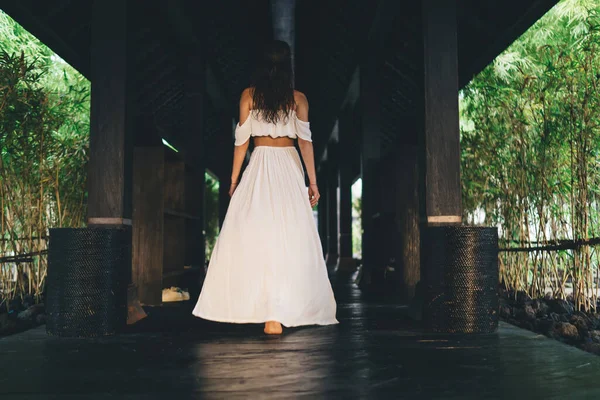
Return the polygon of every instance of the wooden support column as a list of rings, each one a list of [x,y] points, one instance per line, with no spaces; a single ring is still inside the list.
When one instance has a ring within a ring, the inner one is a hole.
[[[185,181],[186,169],[185,162],[181,159],[180,155],[165,147],[164,207],[165,207],[164,225],[163,286],[167,287],[175,285],[175,281],[181,276],[186,260],[186,194]]]
[[[164,187],[165,165],[165,147],[162,142],[159,132],[153,122],[151,115],[138,115],[134,125],[135,138],[134,143],[132,241],[132,279],[137,288],[139,301],[146,305],[160,305],[162,301],[163,247],[164,223]]]
[[[133,148],[134,136],[132,119],[135,114],[133,88],[133,63],[128,61],[133,60],[132,48],[129,44],[130,16],[128,12],[128,2],[116,0],[94,0],[92,6],[92,12],[90,46],[90,66],[91,98],[89,157],[87,184],[88,195],[87,204],[87,227],[122,228],[127,229],[128,253],[124,266],[128,284],[127,293],[127,323],[134,323],[146,316],[140,305],[132,269],[133,248],[132,243],[133,191]]]
[[[204,221],[205,223],[204,206],[204,201],[206,189],[204,175],[202,172],[197,172],[186,165],[185,188],[186,206],[188,217],[185,221],[185,267],[203,268],[205,261]]]
[[[221,158],[220,162],[219,184],[219,227],[221,227],[224,221],[229,205],[231,199],[229,195],[229,190],[231,186],[231,172],[233,160],[233,150],[227,152],[225,156]],[[228,115],[224,115],[223,127],[224,131],[229,137],[234,138],[235,136],[235,126],[238,124]]]
[[[443,0],[422,0],[421,6],[423,41],[423,87],[420,107],[422,111],[421,116],[416,122],[422,124],[419,128],[419,183],[420,257],[421,265],[420,272],[424,284],[417,294],[415,305],[420,304],[419,299],[424,299],[436,284],[443,273],[443,265],[429,264],[427,256],[434,244],[429,242],[428,229],[436,225],[460,225],[462,212],[460,174],[460,157],[458,95],[457,28],[456,15],[456,3]],[[423,304],[424,309],[430,310],[429,305]],[[407,197],[408,203],[413,201]],[[406,223],[412,223],[409,218]],[[436,268],[435,272],[429,268]]]
[[[92,13],[90,57],[91,65],[91,96],[90,141],[88,172],[88,226],[108,226],[131,225],[132,215],[132,175],[133,153],[133,133],[129,121],[131,91],[129,87],[127,32],[127,2],[118,0],[94,0]]]
[[[230,186],[230,182],[224,179],[219,181],[219,227],[221,228],[223,224],[229,204],[230,200],[229,192]]]
[[[327,172],[327,165],[323,163],[317,173],[317,181],[321,197],[317,206],[318,226],[319,234],[323,250],[323,257],[326,258],[328,251],[328,242],[327,233],[328,229],[327,220],[328,220],[327,213],[327,196],[328,192],[327,189],[328,185]]]
[[[362,246],[362,259],[363,269],[361,279],[359,283],[361,287],[366,287],[374,283],[374,270],[377,256],[377,232],[374,227],[374,220],[378,214],[378,188],[377,167],[380,161],[381,148],[380,137],[381,115],[381,81],[379,73],[379,59],[376,54],[369,54],[362,65],[360,71],[360,104],[362,111],[361,156],[362,200],[362,225],[363,229]]]
[[[339,122],[339,156],[338,154],[339,166],[338,182],[339,188],[339,256],[340,258],[339,265],[341,269],[352,269],[355,265],[352,252],[352,186],[353,180],[351,158],[353,154],[350,140],[352,133],[351,119],[346,116],[342,115]]]
[[[401,298],[406,302],[414,298],[416,286],[420,279],[420,243],[419,208],[419,155],[418,142],[419,132],[417,126],[422,126],[416,122],[416,116],[412,116],[405,119],[403,125],[403,131],[399,135],[395,152],[396,206],[395,210],[398,235],[398,242],[395,249]]]
[[[424,89],[423,106],[423,133],[422,142],[424,169],[421,179],[424,186],[424,214],[421,223],[432,224],[460,224],[462,212],[461,195],[458,93],[457,23],[456,18],[456,2],[441,0],[422,0]]]
[[[203,122],[203,109],[206,75],[204,54],[201,46],[194,42],[186,50],[183,67],[185,94],[184,112],[185,117],[184,132],[186,147],[185,157],[186,165],[186,212],[194,217],[186,219],[186,265],[192,267],[205,268],[205,240],[204,236],[205,216],[205,158]]]
[[[337,143],[329,143],[327,151],[327,208],[327,233],[328,240],[327,265],[331,267],[336,267],[339,260],[339,243],[338,226],[339,222],[338,201],[338,148]]]
[[[132,268],[133,282],[137,287],[139,300],[142,304],[151,305],[158,305],[162,304],[162,299],[164,216],[164,207],[165,149],[161,142],[159,146],[136,146],[134,153],[134,181],[133,236],[133,255]],[[143,133],[150,135],[150,130]]]

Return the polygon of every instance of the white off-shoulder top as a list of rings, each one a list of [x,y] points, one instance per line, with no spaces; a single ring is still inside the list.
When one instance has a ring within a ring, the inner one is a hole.
[[[274,138],[286,136],[292,138],[298,138],[312,142],[312,137],[310,129],[310,123],[299,119],[293,109],[286,121],[282,120],[275,124],[262,120],[258,110],[251,110],[250,114],[246,120],[242,125],[238,123],[235,129],[235,146],[239,146],[247,142],[250,136],[270,136]]]

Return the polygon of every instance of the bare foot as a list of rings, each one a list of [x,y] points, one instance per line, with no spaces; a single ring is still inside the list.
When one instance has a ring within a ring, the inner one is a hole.
[[[264,332],[267,334],[272,334],[277,335],[282,333],[282,327],[280,323],[276,321],[267,321],[265,324]]]

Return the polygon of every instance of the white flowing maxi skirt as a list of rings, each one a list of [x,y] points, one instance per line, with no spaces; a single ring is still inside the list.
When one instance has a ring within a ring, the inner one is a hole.
[[[322,248],[309,200],[299,153],[294,146],[282,147],[256,146],[252,152],[249,162],[232,197],[219,235],[214,246],[202,290],[193,312],[195,316],[214,321],[234,323],[259,323],[274,320],[287,327],[306,325],[323,325],[336,324],[336,303],[328,276]]]

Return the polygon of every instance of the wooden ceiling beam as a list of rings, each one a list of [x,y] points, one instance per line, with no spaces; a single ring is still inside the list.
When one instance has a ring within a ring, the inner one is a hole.
[[[184,48],[190,46],[195,47],[199,52],[203,47],[199,39],[197,33],[185,11],[185,7],[181,0],[173,0],[167,9],[171,28],[178,39],[184,46]],[[227,100],[227,96],[222,84],[219,81],[215,74],[211,65],[207,61],[206,70],[206,87],[207,93],[216,107],[224,111],[231,112],[232,108]]]
[[[212,102],[217,109],[225,112],[229,115],[233,112],[238,109],[238,104],[234,104],[235,109],[236,110],[232,110],[232,106],[224,94],[224,91],[221,86],[220,83],[214,73],[211,65],[207,65],[206,70],[206,89],[209,96]]]
[[[403,3],[396,0],[378,0],[375,12],[362,47],[359,50],[357,63],[365,57],[368,53],[379,52],[383,49],[385,35],[389,32],[392,27],[392,23],[398,12],[399,8]],[[355,75],[358,71],[355,71],[345,87],[346,93],[342,102],[330,110],[331,114],[327,116],[326,126],[329,133],[325,141],[319,141],[318,147],[315,151],[317,160],[322,160],[326,159],[326,150],[327,144],[331,139],[336,121],[338,117],[337,112],[348,99],[349,91]]]
[[[474,49],[470,52],[462,51],[463,56],[459,60],[459,88],[463,87],[470,82],[472,78],[480,72],[529,28],[558,2],[558,0],[536,0],[531,2],[524,12],[519,15],[510,25],[500,32],[496,32],[492,43],[483,45],[478,49]],[[459,43],[466,42],[465,38],[459,37]],[[471,60],[465,59],[470,55],[477,54]],[[459,26],[459,36],[461,31]]]
[[[166,78],[177,74],[177,67],[173,64],[168,63],[169,59],[168,55],[166,55],[151,64],[142,64],[147,68],[142,68],[142,66],[136,63],[135,67],[139,69],[135,78],[135,83],[139,85],[141,90],[144,91],[156,85]]]
[[[61,0],[59,1],[54,1],[51,5],[51,7],[46,14],[45,17],[46,20],[50,21],[63,12],[73,1],[74,0]],[[46,2],[47,4],[51,2]]]
[[[347,92],[341,107],[341,109],[354,109],[357,103],[360,96],[360,76],[359,69],[360,68],[356,67],[351,79],[350,83],[349,83]]]
[[[178,93],[183,91],[182,86],[175,80],[167,81],[156,91],[151,95],[146,96],[138,98],[139,104],[140,109],[145,111],[156,112],[164,103],[165,99],[171,97],[174,93]]]

